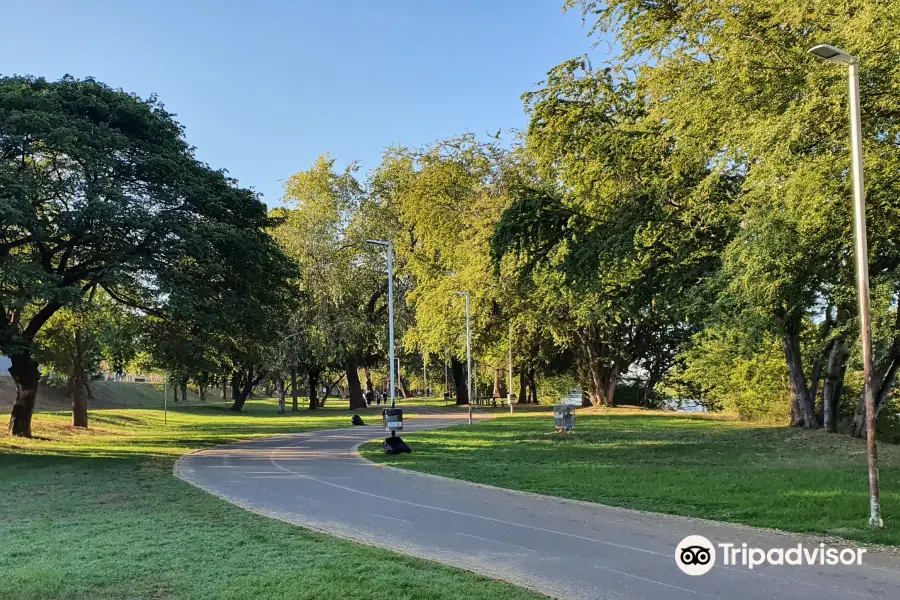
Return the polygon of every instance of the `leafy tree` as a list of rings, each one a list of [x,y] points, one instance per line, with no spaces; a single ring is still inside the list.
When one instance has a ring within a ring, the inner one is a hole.
[[[372,177],[372,193],[376,203],[395,218],[397,231],[394,244],[398,259],[398,268],[404,275],[409,288],[408,301],[415,318],[403,338],[404,347],[412,353],[449,356],[458,405],[469,403],[464,367],[466,358],[464,302],[455,292],[468,291],[470,295],[473,353],[489,355],[492,348],[505,342],[508,325],[502,286],[492,268],[489,243],[495,225],[509,201],[504,179],[510,162],[507,153],[494,144],[480,144],[470,135],[437,143],[424,149],[391,148]]]
[[[525,150],[539,179],[512,190],[515,202],[504,214],[492,240],[494,259],[499,266],[507,255],[516,256],[531,295],[540,298],[541,311],[559,343],[576,351],[586,404],[613,404],[617,379],[633,366],[642,367],[646,372],[649,394],[671,365],[679,348],[695,329],[687,322],[692,296],[689,292],[719,267],[721,248],[735,225],[727,213],[715,213],[715,203],[732,195],[734,184],[730,173],[710,173],[703,152],[681,153],[679,137],[665,123],[648,114],[646,103],[630,79],[610,70],[594,71],[586,60],[572,60],[552,69],[544,88],[524,96],[531,115]]]
[[[124,370],[125,364],[136,358],[140,324],[139,317],[115,302],[106,294],[94,288],[84,300],[55,313],[40,331],[34,341],[34,353],[37,360],[46,367],[45,374],[66,380],[67,392],[72,398],[73,426],[88,427],[87,399],[93,397],[88,382],[104,361],[118,371]]]
[[[291,266],[264,231],[273,223],[256,194],[196,160],[181,127],[154,97],[144,100],[90,79],[78,80],[68,77],[55,82],[33,77],[4,77],[0,79],[0,311],[5,316],[0,327],[0,351],[10,356],[17,394],[10,421],[10,432],[29,437],[38,379],[38,365],[33,354],[35,337],[56,312],[77,302],[89,290],[99,285],[116,301],[161,316],[176,303],[183,314],[192,314],[195,321],[217,322],[219,332],[235,326],[233,321],[281,300],[281,293],[268,280]]]
[[[326,370],[344,371],[348,380],[351,409],[365,407],[365,402],[358,373],[359,367],[368,365],[379,353],[379,339],[385,330],[386,282],[383,252],[366,244],[367,237],[377,237],[377,217],[369,203],[364,187],[355,178],[355,164],[338,173],[333,159],[326,155],[319,158],[311,169],[295,174],[285,183],[284,209],[278,209],[285,221],[273,232],[285,251],[297,260],[301,268],[299,287],[302,307],[284,327],[282,356],[290,362],[280,361],[280,373],[285,374],[294,365],[307,377],[311,409],[318,406],[319,381]]]
[[[806,50],[822,42],[837,44],[858,57],[862,66],[862,106],[872,287],[885,285],[898,297],[898,184],[895,174],[898,163],[898,117],[893,103],[900,67],[892,57],[900,50],[900,42],[891,26],[900,16],[898,4],[859,0],[836,6],[823,3],[796,4],[765,0],[720,3],[713,0],[665,2],[569,0],[567,7],[579,6],[596,31],[615,33],[621,52],[619,60],[634,67],[634,80],[654,115],[697,147],[709,149],[712,171],[729,170],[742,174],[742,193],[725,210],[737,210],[742,226],[726,251],[724,292],[735,309],[766,317],[770,333],[781,340],[793,390],[793,424],[814,427],[818,424],[811,390],[821,389],[816,380],[824,372],[827,381],[842,377],[842,348],[859,332],[855,314],[843,300],[852,296],[853,276],[846,71],[817,62]],[[881,344],[875,378],[879,398],[886,398],[900,365],[900,344]],[[840,332],[835,344],[822,336],[810,340],[821,352],[810,360],[802,340],[807,321],[828,321],[832,330]],[[895,329],[886,338],[898,339]]]

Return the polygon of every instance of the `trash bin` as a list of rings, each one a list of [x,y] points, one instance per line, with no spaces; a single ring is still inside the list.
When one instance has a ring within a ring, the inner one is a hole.
[[[575,422],[575,414],[571,405],[556,405],[554,408],[554,424],[556,429],[564,431],[568,433],[574,428]]]
[[[401,408],[387,408],[383,410],[383,425],[385,430],[393,432],[403,430],[403,414]]]

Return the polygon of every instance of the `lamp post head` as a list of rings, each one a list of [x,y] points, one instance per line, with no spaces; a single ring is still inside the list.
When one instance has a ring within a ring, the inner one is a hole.
[[[366,243],[382,246],[390,246],[391,242],[387,241],[373,240],[366,240]]]
[[[837,64],[846,65],[850,65],[856,63],[856,58],[845,51],[836,47],[826,44],[821,44],[809,49],[808,52],[823,60]]]
[[[453,293],[456,295],[463,296],[468,296],[470,292],[466,292],[458,291]]]

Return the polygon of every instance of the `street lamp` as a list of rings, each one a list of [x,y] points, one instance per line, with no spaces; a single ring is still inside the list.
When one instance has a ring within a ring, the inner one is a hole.
[[[825,44],[812,47],[809,52],[820,59],[848,67],[853,190],[856,256],[862,351],[864,366],[864,395],[866,415],[867,445],[870,503],[870,526],[883,528],[880,507],[875,422],[875,406],[873,384],[873,364],[871,334],[871,320],[869,302],[869,285],[863,168],[858,62],[857,58],[838,48]]]
[[[510,414],[513,415],[513,395],[512,391],[513,381],[512,343],[512,333],[513,331],[512,320],[509,324],[508,355],[508,398],[508,402]]]
[[[468,406],[468,424],[471,425],[473,421],[472,418],[472,372],[471,349],[470,311],[470,296],[469,292],[455,292],[456,295],[460,295],[465,297],[466,331],[467,370],[467,384]]]
[[[389,327],[389,383],[390,389],[391,407],[395,408],[395,388],[394,383],[395,379],[394,366],[394,329],[393,306],[393,249],[391,241],[370,240],[366,240],[367,243],[380,246],[387,247],[387,266],[388,288],[388,305]]]
[[[427,352],[423,352],[423,383],[425,404],[427,407],[428,391],[427,368]]]

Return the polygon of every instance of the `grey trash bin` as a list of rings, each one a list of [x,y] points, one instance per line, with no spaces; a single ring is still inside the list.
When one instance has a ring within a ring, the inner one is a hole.
[[[383,410],[383,426],[386,431],[395,432],[403,429],[403,412],[401,408],[387,408]]]
[[[556,429],[564,431],[568,433],[574,428],[575,422],[575,414],[571,405],[556,405],[554,408],[554,424]]]

